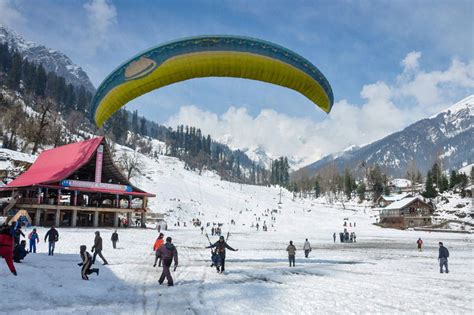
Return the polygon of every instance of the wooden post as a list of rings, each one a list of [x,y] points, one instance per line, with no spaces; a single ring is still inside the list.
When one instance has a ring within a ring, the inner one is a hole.
[[[118,223],[118,217],[119,219],[118,215],[118,212],[114,212],[114,225],[113,223],[114,228],[117,228],[119,224]]]
[[[127,216],[128,226],[129,227],[131,226],[132,218],[132,214],[131,212],[127,212]]]
[[[93,227],[98,227],[99,223],[98,225],[99,221],[98,223],[99,216],[99,212],[98,211],[94,211],[93,222]]]
[[[61,195],[61,189],[58,189],[57,206],[58,205],[60,205]]]
[[[71,227],[76,227],[77,225],[77,210],[75,210],[77,209],[73,210],[72,214],[72,218]]]
[[[144,210],[141,214],[141,227],[144,228],[145,226],[145,214]]]
[[[128,197],[129,203],[128,208],[131,209],[132,207],[132,197],[130,194]]]
[[[39,209],[36,209],[35,220],[35,226],[40,226],[41,212],[42,212],[41,209],[37,208]]]
[[[77,206],[77,202],[78,192],[76,189],[74,192],[74,196],[73,205],[76,206]]]
[[[55,226],[58,227],[60,226],[60,209],[58,209],[56,210],[55,221]]]
[[[37,199],[37,203],[40,204],[41,202],[41,194],[42,190],[39,186],[38,190]]]

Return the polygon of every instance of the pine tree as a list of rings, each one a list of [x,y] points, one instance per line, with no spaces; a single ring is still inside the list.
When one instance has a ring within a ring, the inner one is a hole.
[[[433,185],[433,177],[431,169],[429,172],[428,170],[425,186],[425,191],[422,193],[423,197],[428,198],[434,198],[437,196],[437,192]]]
[[[366,186],[364,182],[362,181],[361,181],[357,188],[357,192],[359,199],[360,202],[364,201],[365,199]]]
[[[45,96],[47,81],[47,76],[46,72],[42,66],[38,65],[36,69],[36,73],[35,78],[36,78],[35,85],[35,94],[38,96]]]
[[[13,55],[11,68],[9,72],[8,79],[8,85],[11,89],[15,90],[19,89],[22,72],[22,58],[20,54],[16,52]]]

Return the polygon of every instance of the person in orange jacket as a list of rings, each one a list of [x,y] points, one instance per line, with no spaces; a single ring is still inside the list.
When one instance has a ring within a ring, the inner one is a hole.
[[[154,244],[153,249],[155,252],[156,253],[155,260],[153,267],[155,268],[159,258],[159,266],[161,266],[161,260],[159,256],[158,255],[158,251],[160,247],[164,244],[164,234],[162,233],[160,233],[158,238],[156,240]]]

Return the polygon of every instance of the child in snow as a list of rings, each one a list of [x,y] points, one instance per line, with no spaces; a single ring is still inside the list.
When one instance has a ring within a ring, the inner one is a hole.
[[[81,244],[80,249],[80,255],[82,262],[77,264],[79,265],[77,266],[82,266],[81,271],[81,275],[83,280],[89,280],[88,275],[95,272],[98,277],[99,273],[99,269],[97,268],[92,268],[91,270],[92,262],[92,258],[90,254],[86,251],[86,246]]]
[[[421,238],[420,237],[417,241],[417,246],[419,251],[420,251],[421,253],[422,249],[423,242]]]
[[[39,243],[39,236],[35,227],[31,233],[30,233],[28,237],[29,239],[29,252],[32,253],[36,253],[36,244]]]
[[[26,256],[28,253],[26,249],[26,241],[22,239],[21,243],[16,246],[15,246],[13,255],[15,256],[13,258],[15,263],[21,263],[21,259],[22,261]]]
[[[155,262],[153,266],[155,268],[158,261],[159,259],[159,263],[158,266],[161,267],[161,262],[162,262],[159,256],[158,255],[158,249],[163,245],[164,241],[164,234],[162,233],[160,233],[158,238],[157,239],[154,244],[153,249],[155,252]]]

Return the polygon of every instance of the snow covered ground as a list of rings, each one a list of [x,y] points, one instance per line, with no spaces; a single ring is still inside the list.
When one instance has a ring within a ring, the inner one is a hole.
[[[99,278],[92,274],[90,281],[81,281],[78,250],[81,244],[92,246],[94,235],[93,229],[59,229],[60,239],[54,257],[47,256],[46,244],[40,242],[39,253],[29,255],[23,263],[17,265],[19,276],[15,277],[10,274],[4,263],[0,263],[0,311],[7,313],[73,313],[232,314],[288,314],[369,313],[414,313],[419,312],[468,314],[473,312],[474,281],[473,258],[473,236],[464,234],[432,233],[383,229],[372,225],[369,213],[331,208],[305,200],[293,201],[285,194],[278,209],[278,190],[274,188],[255,187],[221,182],[217,185],[217,179],[205,180],[201,179],[202,195],[193,202],[185,198],[180,201],[168,201],[167,207],[173,202],[180,203],[182,213],[173,212],[169,218],[170,228],[166,235],[172,236],[179,252],[180,265],[174,275],[175,287],[158,286],[159,269],[153,268],[154,254],[151,249],[157,232],[151,229],[119,229],[119,249],[112,249],[110,238],[112,229],[100,229],[105,245],[103,253],[111,265],[101,266]],[[240,251],[227,253],[226,274],[221,275],[209,266],[209,250],[204,248],[208,243],[198,228],[181,226],[183,221],[198,216],[197,212],[205,212],[200,217],[203,222],[222,222],[224,235],[230,230],[229,244]],[[357,223],[357,227],[348,229],[357,233],[357,243],[349,244],[333,243],[332,233],[341,231],[344,218]],[[451,253],[449,274],[439,274],[437,262],[437,241],[443,241]],[[298,250],[295,268],[288,267],[286,248],[289,240],[293,240]],[[272,228],[269,217],[261,215],[267,207],[281,210]],[[269,232],[257,231],[249,226],[259,218],[269,226]],[[309,238],[313,248],[309,258],[305,259],[301,249],[305,238]],[[422,238],[426,245],[423,252],[416,251],[416,239]],[[215,195],[209,195],[204,183],[214,185]],[[188,182],[178,196],[191,187],[192,180]],[[180,228],[173,225],[179,216],[181,220]],[[40,237],[44,237],[46,230],[39,228]],[[237,225],[228,225],[230,219],[234,219]],[[171,181],[167,186],[176,189]]]

